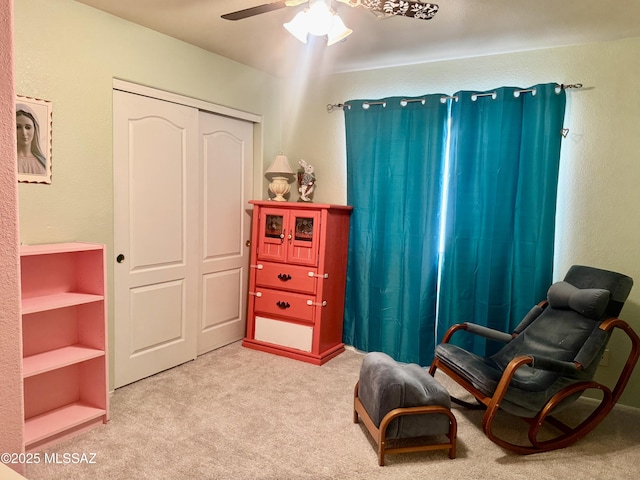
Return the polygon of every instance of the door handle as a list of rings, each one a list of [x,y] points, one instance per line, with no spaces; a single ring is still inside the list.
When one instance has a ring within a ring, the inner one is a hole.
[[[281,273],[280,275],[279,273],[277,277],[282,281],[285,282],[291,280],[291,275],[287,274],[285,274]]]
[[[116,258],[117,263],[123,263],[125,259],[125,256],[123,254],[119,254]]]
[[[290,304],[287,302],[281,301],[276,302],[276,304],[278,307],[282,309],[286,309],[290,307]]]

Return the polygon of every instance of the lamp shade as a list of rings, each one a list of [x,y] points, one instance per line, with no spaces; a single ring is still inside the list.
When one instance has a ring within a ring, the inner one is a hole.
[[[268,169],[265,171],[265,175],[280,176],[295,175],[289,164],[287,157],[284,155],[278,154],[275,159]]]
[[[327,45],[330,46],[344,39],[348,36],[353,32],[351,29],[347,28],[342,20],[338,15],[334,15],[332,24],[330,29],[327,35]]]
[[[283,25],[292,35],[303,43],[307,43],[308,34],[307,17],[307,12],[303,11],[298,13],[291,21]]]
[[[322,36],[327,34],[331,28],[334,15],[329,6],[324,0],[317,0],[312,3],[306,13],[307,27],[310,34],[317,36]]]

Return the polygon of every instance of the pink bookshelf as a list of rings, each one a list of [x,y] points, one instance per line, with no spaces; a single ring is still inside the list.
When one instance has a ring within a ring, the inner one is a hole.
[[[108,421],[109,415],[108,398],[105,253],[104,244],[72,243],[26,246],[21,247],[21,269],[25,435],[25,450],[31,451],[39,449]]]

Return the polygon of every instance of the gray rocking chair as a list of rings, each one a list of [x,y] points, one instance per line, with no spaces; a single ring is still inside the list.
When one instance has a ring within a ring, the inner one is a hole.
[[[594,429],[607,415],[619,399],[640,356],[640,338],[625,321],[617,318],[632,287],[634,280],[622,274],[584,266],[572,266],[563,281],[553,284],[548,291],[548,299],[533,307],[511,335],[469,323],[464,323],[452,326],[435,350],[435,356],[429,371],[433,375],[438,368],[468,391],[486,411],[483,418],[483,429],[488,438],[501,447],[520,454],[528,454],[563,448],[570,445]],[[627,334],[631,342],[630,351],[613,390],[593,379],[610,336],[616,328]],[[552,415],[570,407],[585,391],[594,389],[600,390],[602,398],[592,412],[576,426],[568,426]],[[495,434],[494,421],[500,409],[521,418],[529,424],[528,442],[515,443]],[[449,343],[455,332],[478,335],[506,343],[495,355],[482,357]],[[541,427],[546,423],[560,432],[549,440],[547,432],[540,440]],[[467,402],[452,398],[454,402],[470,406]]]

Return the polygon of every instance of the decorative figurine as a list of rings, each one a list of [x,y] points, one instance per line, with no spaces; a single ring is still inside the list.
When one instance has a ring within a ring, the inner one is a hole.
[[[298,180],[299,184],[300,200],[306,202],[310,202],[312,201],[310,197],[315,188],[315,182],[314,167],[303,160],[298,161],[303,170],[298,172]]]

